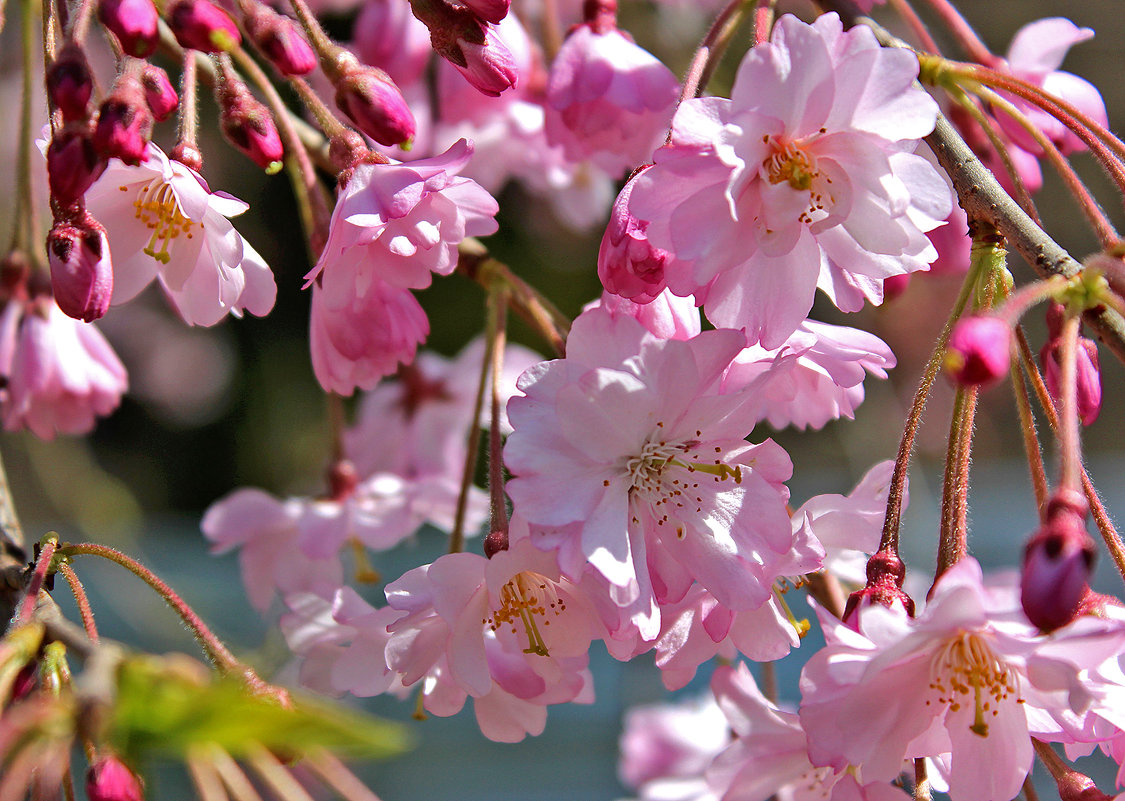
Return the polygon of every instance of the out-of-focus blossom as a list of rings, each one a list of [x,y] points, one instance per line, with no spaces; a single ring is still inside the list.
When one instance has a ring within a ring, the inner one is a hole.
[[[590,25],[581,25],[568,36],[552,64],[547,89],[546,133],[550,142],[562,146],[568,159],[577,162],[589,159],[610,173],[618,174],[648,161],[667,129],[679,88],[678,80],[661,62],[617,30],[597,31]]]
[[[421,79],[432,54],[428,28],[411,13],[409,4],[398,0],[366,0],[353,27],[351,48],[363,62],[383,70],[401,87],[408,88]]]
[[[29,429],[42,439],[52,439],[56,433],[85,434],[93,429],[97,417],[106,416],[116,409],[127,386],[126,371],[107,341],[92,324],[80,322],[64,314],[49,296],[39,295],[26,302],[11,298],[0,314],[0,374],[6,378],[6,384],[0,405],[5,430]]]
[[[1078,336],[1076,352],[1076,410],[1081,423],[1088,426],[1095,422],[1100,412],[1102,392],[1097,344],[1086,337]],[[1048,338],[1039,354],[1044,376],[1044,380],[1053,399],[1057,405],[1062,397],[1061,376],[1061,334],[1064,311],[1061,304],[1050,303],[1047,312]]]
[[[116,755],[108,754],[99,758],[89,766],[86,776],[86,793],[89,801],[144,801],[143,782]]]
[[[272,274],[258,253],[235,230],[227,218],[243,213],[248,205],[223,192],[212,192],[196,172],[169,157],[150,143],[145,160],[135,168],[114,160],[87,194],[87,207],[106,227],[114,263],[114,304],[130,300],[156,277],[185,323],[209,326],[221,321],[228,313],[240,317],[244,310],[261,317],[272,309],[277,291]]]
[[[707,98],[685,101],[675,115],[671,143],[655,153],[655,166],[639,177],[631,198],[632,213],[648,222],[647,239],[695,266],[670,286],[678,295],[694,293],[714,325],[745,329],[750,340],[770,349],[780,346],[806,318],[818,286],[843,311],[857,311],[865,301],[881,302],[883,279],[925,268],[937,255],[925,234],[951,213],[949,188],[934,168],[914,151],[920,138],[933,129],[937,104],[912,82],[918,65],[911,54],[881,47],[868,29],[858,26],[845,32],[835,14],[824,14],[810,26],[787,14],[775,25],[771,42],[752,48],[742,62],[730,100]],[[799,52],[802,69],[789,69]]]

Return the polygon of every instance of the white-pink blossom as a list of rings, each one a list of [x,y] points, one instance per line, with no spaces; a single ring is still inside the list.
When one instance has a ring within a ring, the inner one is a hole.
[[[677,294],[696,293],[714,325],[746,329],[749,339],[771,349],[780,346],[808,314],[818,287],[843,311],[857,311],[866,300],[881,303],[883,279],[922,269],[937,256],[924,234],[949,215],[951,200],[946,184],[935,169],[913,152],[920,138],[933,129],[937,104],[912,82],[917,74],[916,57],[906,51],[880,47],[871,31],[860,25],[845,32],[836,14],[824,14],[810,26],[787,14],[777,22],[770,42],[752,48],[742,62],[730,100],[708,98],[683,102],[674,119],[672,141],[655,154],[655,166],[639,177],[631,199],[632,213],[648,223],[648,239],[694,265],[690,279],[669,284]]]
[[[271,311],[277,293],[273,275],[256,250],[234,229],[228,218],[244,213],[249,205],[225,193],[211,191],[201,176],[180,162],[168,158],[160,149],[150,142],[145,160],[134,167],[112,158],[104,173],[86,194],[86,207],[106,228],[114,268],[113,304],[129,301],[157,277],[178,313],[188,324],[212,326],[229,314],[240,317],[245,310],[259,317]]]
[[[28,429],[42,439],[52,439],[57,434],[84,434],[93,430],[97,417],[107,416],[117,408],[128,384],[125,368],[109,344],[95,326],[65,315],[50,296],[39,296],[27,301],[14,297],[7,302],[0,316],[0,374],[5,378],[5,387],[0,397],[0,410],[5,431]]]
[[[568,339],[568,358],[538,365],[522,375],[518,386],[526,395],[511,399],[507,408],[514,430],[505,447],[505,462],[514,478],[506,485],[516,511],[534,526],[561,527],[576,523],[581,553],[612,584],[642,598],[659,597],[673,585],[666,600],[679,600],[693,577],[731,609],[755,609],[769,598],[776,564],[793,546],[786,506],[790,461],[771,440],[754,446],[744,440],[751,427],[741,409],[745,399],[716,392],[722,372],[745,343],[740,332],[711,330],[686,341],[655,338],[634,319],[593,309],[578,317]]]
[[[578,162],[589,159],[609,172],[617,174],[648,161],[666,130],[679,89],[678,80],[666,66],[618,30],[597,31],[593,25],[585,24],[574,29],[564,42],[551,66],[547,89],[546,131],[550,141],[563,147],[568,159]]]

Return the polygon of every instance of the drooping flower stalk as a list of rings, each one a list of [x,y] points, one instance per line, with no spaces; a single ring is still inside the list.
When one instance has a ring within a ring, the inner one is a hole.
[[[504,487],[503,448],[501,426],[501,387],[506,339],[507,290],[502,286],[488,296],[488,319],[486,336],[493,340],[489,348],[491,376],[490,399],[489,462],[489,489],[491,504],[490,534],[501,538],[508,530],[507,502]]]
[[[65,560],[60,560],[57,564],[57,570],[66,580],[71,589],[87,635],[92,643],[97,643],[99,638],[91,606],[84,588],[70,564]]]
[[[981,64],[990,66],[996,63],[996,58],[957,9],[947,0],[927,0],[930,6],[953,35],[957,42],[970,57]]]
[[[712,23],[693,57],[683,81],[679,100],[677,105],[687,99],[701,96],[724,53],[735,31],[751,7],[757,7],[757,11],[772,8],[773,2],[764,0],[730,0]],[[764,34],[768,40],[768,23]]]
[[[15,625],[29,622],[32,618],[40,591],[43,587],[52,564],[58,545],[58,536],[52,532],[43,538],[40,543],[40,551],[35,561],[34,568],[24,593],[23,598],[14,620]]]
[[[1021,365],[1023,359],[1018,362],[1013,362],[1010,371],[1010,375],[1022,434],[1037,508],[1041,515],[1046,506],[1048,488],[1039,440],[1037,435],[1034,417],[1031,410],[1029,394]],[[1017,329],[1017,338],[1024,343],[1022,329]]]

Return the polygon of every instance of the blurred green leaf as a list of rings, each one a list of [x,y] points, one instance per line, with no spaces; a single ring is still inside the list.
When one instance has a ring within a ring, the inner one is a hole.
[[[297,756],[311,748],[322,747],[344,758],[380,758],[397,754],[409,747],[408,734],[401,726],[334,704],[302,696],[294,698],[292,708],[285,708],[273,699],[248,693],[244,683],[230,676],[210,679],[200,673],[198,663],[168,659],[137,658],[124,661],[118,671],[117,695],[111,713],[109,737],[122,756],[136,760],[151,756],[184,756],[191,747],[213,743],[237,758],[245,756],[257,743],[284,757]]]

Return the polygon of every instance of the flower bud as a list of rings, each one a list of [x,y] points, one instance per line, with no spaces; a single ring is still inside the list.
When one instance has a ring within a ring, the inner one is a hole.
[[[376,68],[362,66],[353,58],[343,60],[338,78],[335,82],[335,100],[338,107],[363,133],[382,145],[393,146],[409,142],[415,134],[415,121],[412,113],[398,88],[385,72]]]
[[[159,16],[152,0],[101,0],[99,7],[99,18],[104,26],[114,34],[124,52],[137,58],[146,58],[155,51],[159,38],[158,24]]]
[[[154,123],[153,115],[148,106],[144,88],[136,76],[126,73],[120,76],[113,90],[102,103],[93,137],[94,146],[106,159],[116,157],[128,164],[136,166],[145,158]]]
[[[1063,491],[1055,495],[1048,504],[1044,523],[1032,536],[1025,547],[1021,576],[1021,604],[1029,620],[1044,631],[1051,631],[1069,623],[1077,616],[1089,590],[1088,583],[1094,563],[1095,547],[1085,527],[1086,502],[1080,493]]]
[[[969,386],[982,385],[996,380],[1008,372],[1010,361],[1011,328],[1003,319],[991,316],[971,316],[958,321],[951,334],[945,359],[945,366],[956,383]]]
[[[89,103],[93,89],[93,81],[85,54],[79,46],[71,42],[64,46],[46,72],[46,83],[48,95],[53,106],[59,109],[65,122],[80,121],[86,120],[89,115]]]
[[[89,801],[144,801],[143,783],[118,757],[110,755],[101,757],[88,768],[86,778],[86,791]]]
[[[412,4],[415,15],[430,29],[432,49],[459,70],[469,83],[486,95],[497,96],[517,84],[518,72],[512,52],[497,33],[495,27],[487,23],[471,9],[463,6],[458,8],[442,3]]]
[[[235,23],[227,13],[207,0],[178,0],[167,9],[166,16],[169,25],[181,47],[212,53],[232,50],[241,43],[241,35]]]
[[[46,238],[53,294],[60,309],[69,316],[89,323],[102,317],[108,309],[113,291],[113,274],[108,241],[103,227],[88,214],[77,222],[57,221]]]
[[[1096,343],[1085,337],[1080,336],[1077,341],[1076,360],[1076,396],[1077,414],[1083,425],[1091,425],[1099,416],[1102,393],[1098,353]],[[1061,335],[1063,308],[1061,304],[1053,303],[1048,308],[1047,318],[1049,338],[1039,353],[1047,388],[1057,404],[1061,397]]]
[[[164,70],[153,65],[146,65],[141,80],[144,88],[146,101],[156,121],[162,122],[171,116],[178,108],[179,98],[176,91]]]
[[[243,82],[229,70],[224,70],[222,84],[217,94],[221,113],[221,127],[225,136],[233,145],[257,164],[271,174],[276,173],[281,168],[284,150],[270,110],[254,98]]]
[[[608,226],[601,242],[598,257],[598,275],[607,292],[642,303],[650,302],[665,288],[665,267],[674,258],[672,254],[651,244],[645,235],[649,223],[634,217],[627,205],[637,178],[643,173],[642,169],[622,189],[613,206]]]
[[[318,61],[316,54],[304,38],[293,20],[272,10],[267,6],[258,4],[251,7],[244,17],[244,23],[249,37],[280,73],[286,76],[295,76],[308,74],[316,68]]]
[[[507,16],[511,0],[462,0],[463,5],[470,9],[476,15],[486,22],[498,24]]]
[[[65,207],[79,200],[105,169],[106,161],[100,157],[94,146],[88,124],[71,123],[58,130],[53,137],[47,151],[48,182],[51,194],[59,204]]]
[[[498,553],[509,549],[509,539],[508,532],[503,530],[492,530],[485,538],[483,544],[483,551],[486,557],[490,559]]]

